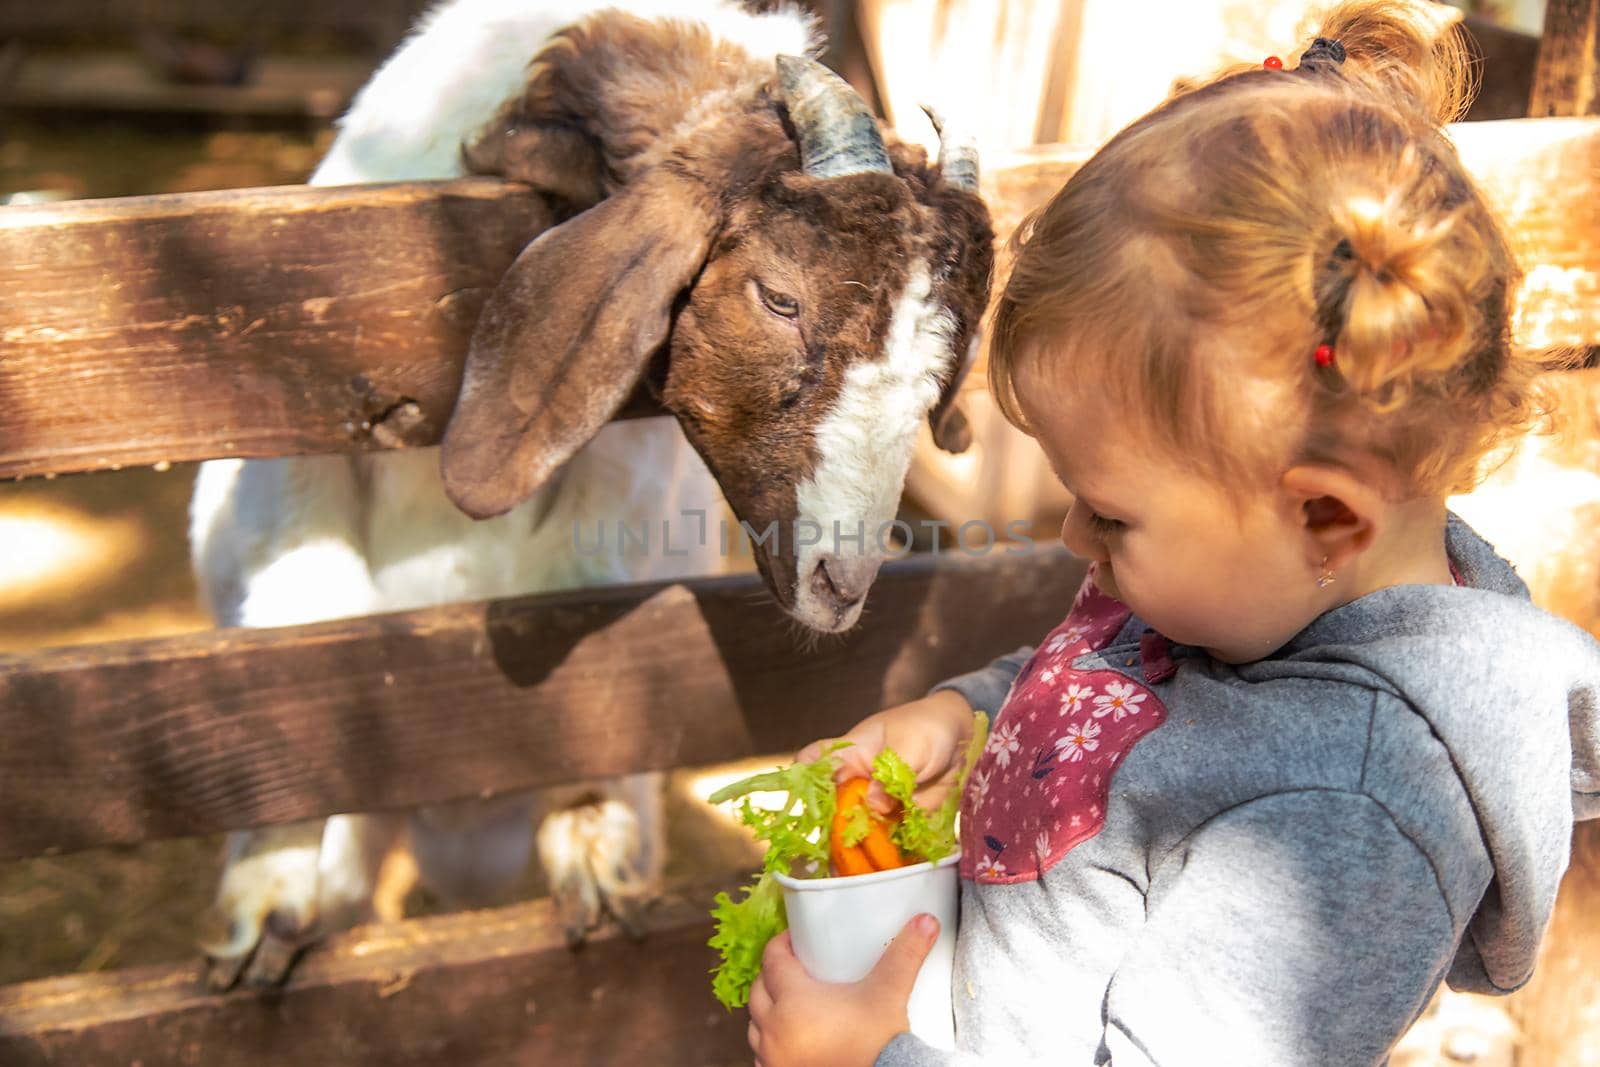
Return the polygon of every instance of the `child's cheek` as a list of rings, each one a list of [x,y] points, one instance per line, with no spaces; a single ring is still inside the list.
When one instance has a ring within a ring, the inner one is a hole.
[[[1097,583],[1102,590],[1126,606],[1137,616],[1159,629],[1156,617],[1171,615],[1173,607],[1161,586],[1151,584],[1152,573],[1139,554],[1137,545],[1129,545],[1125,535],[1108,564],[1102,562],[1096,573]]]
[[[1114,599],[1127,603],[1122,594],[1120,585],[1117,579],[1114,560],[1109,562],[1102,562],[1097,565],[1095,572],[1095,583],[1102,592]]]

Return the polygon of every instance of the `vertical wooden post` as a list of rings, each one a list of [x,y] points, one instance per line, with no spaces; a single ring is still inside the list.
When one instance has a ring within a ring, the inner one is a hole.
[[[1517,1067],[1600,1067],[1600,923],[1596,919],[1596,902],[1600,902],[1600,820],[1578,824],[1574,831],[1572,861],[1559,892],[1556,907],[1534,975],[1527,986],[1509,998],[1508,1008],[1521,1031]]]
[[[1529,112],[1530,117],[1588,115],[1600,114],[1600,0],[1548,0],[1543,33],[1535,72]]]
[[[1522,1033],[1518,1059],[1519,1067],[1600,1067],[1600,926],[1595,917],[1600,898],[1600,822],[1578,824],[1573,835],[1571,864],[1563,882],[1533,980],[1510,999],[1508,1007]],[[1548,0],[1529,104],[1530,117],[1600,115],[1600,0]]]
[[[885,115],[880,89],[861,30],[859,4],[853,0],[813,0],[810,6],[821,15],[828,39],[828,48],[823,60],[844,78],[876,114]]]
[[[1564,881],[1538,970],[1528,987],[1512,998],[1510,1008],[1524,1034],[1519,1063],[1527,1067],[1597,1067],[1600,1063],[1600,1022],[1594,1010],[1600,996],[1600,929],[1593,920],[1594,904],[1600,900],[1600,825],[1580,824],[1574,835],[1572,864]],[[1600,0],[1548,0],[1544,27],[1533,78],[1529,110],[1532,117],[1600,114]]]

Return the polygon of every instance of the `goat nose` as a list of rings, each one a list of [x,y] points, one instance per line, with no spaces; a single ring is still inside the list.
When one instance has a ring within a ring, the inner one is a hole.
[[[816,565],[810,580],[812,593],[837,611],[849,610],[863,600],[879,568],[880,561],[875,558],[860,556],[845,556],[829,554],[822,557]]]

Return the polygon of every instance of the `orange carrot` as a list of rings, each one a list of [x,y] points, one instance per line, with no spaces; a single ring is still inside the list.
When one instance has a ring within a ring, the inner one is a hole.
[[[865,777],[849,779],[838,787],[836,795],[836,808],[830,835],[830,857],[838,874],[847,876],[903,866],[906,860],[889,836],[886,823],[873,813],[868,813],[868,834],[859,844],[846,844],[844,837],[853,809],[864,804],[872,780]]]
[[[849,876],[872,873],[874,869],[863,850],[858,846],[846,846],[836,842],[831,848],[831,859],[838,876]]]
[[[855,807],[864,802],[871,785],[871,778],[857,777],[849,779],[837,786],[836,825],[840,816],[846,816]]]
[[[899,848],[892,841],[885,825],[874,816],[871,820],[869,831],[861,846],[875,870],[887,870],[905,865],[905,860]]]
[[[857,845],[846,844],[844,837],[849,821],[850,813],[863,799],[871,781],[864,778],[853,778],[838,786],[836,790],[836,806],[830,832],[830,857],[834,868],[839,875],[850,875],[870,873],[873,868],[864,851]]]

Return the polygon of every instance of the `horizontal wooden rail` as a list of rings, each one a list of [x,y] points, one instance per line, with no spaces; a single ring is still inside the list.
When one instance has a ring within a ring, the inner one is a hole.
[[[251,30],[258,34],[274,31],[309,35],[369,31],[376,27],[402,32],[409,19],[427,7],[425,0],[281,0],[248,8],[205,0],[54,0],[44,4],[0,4],[0,37],[30,38],[64,36],[80,39],[98,34],[131,34],[154,28],[186,32]]]
[[[10,1067],[148,1064],[176,1067],[271,1067],[286,1064],[338,1064],[342,1067],[439,1067],[446,1064],[647,1064],[656,1067],[718,1067],[749,1064],[745,1013],[725,1011],[710,995],[709,907],[718,885],[671,893],[650,912],[643,942],[633,942],[607,927],[576,952],[568,950],[552,908],[546,901],[354,930],[334,936],[303,960],[284,989],[267,996],[243,990],[221,996],[203,991],[194,964],[152,967],[36,981],[0,989],[0,1062]]]
[[[193,84],[165,78],[150,57],[126,51],[89,52],[79,49],[52,54],[21,54],[14,75],[0,80],[0,100],[8,113],[43,117],[75,114],[186,115],[308,123],[329,121],[344,110],[355,93],[373,72],[367,59],[314,56],[264,56],[253,62],[242,84]]]
[[[787,750],[847,727],[876,708],[920,695],[935,681],[1038,638],[1066,612],[1082,566],[1058,547],[1026,552],[912,557],[886,566],[873,589],[865,622],[849,635],[809,642],[771,605],[755,576],[588,590],[271,630],[233,630],[0,658],[0,859],[284,822],[348,811],[376,810]]]
[[[467,340],[483,300],[523,246],[551,222],[547,207],[524,187],[477,178],[458,182],[329,188],[291,187],[33,205],[0,209],[0,475],[8,477],[227,455],[267,456],[435,441],[454,402]]]
[[[544,204],[521,187],[478,180],[326,189],[297,187],[0,208],[0,443],[0,478],[232,455],[264,456],[426,444],[437,440],[453,403],[467,340],[484,298],[520,248],[551,221]],[[1600,344],[1600,118],[1467,123],[1453,128],[1464,157],[1505,217],[1527,270],[1520,334],[1533,346]],[[1002,237],[1053,192],[1087,155],[1083,149],[1055,146],[991,162],[984,188]]]

